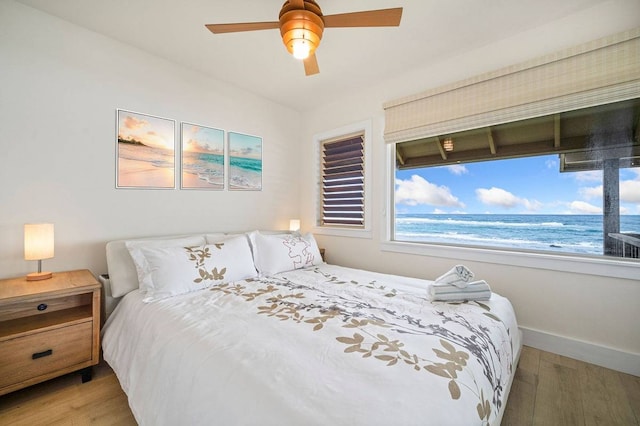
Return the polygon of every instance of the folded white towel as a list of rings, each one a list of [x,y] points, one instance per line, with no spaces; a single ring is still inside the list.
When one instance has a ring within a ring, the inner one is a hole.
[[[446,284],[448,285],[437,285],[433,284],[428,286],[428,296],[431,301],[458,301],[481,300],[489,300],[491,296],[491,290],[487,282],[483,280],[468,283],[468,285],[464,288],[460,288],[454,285]]]
[[[472,279],[474,277],[474,273],[467,268],[466,266],[462,265],[456,265],[450,270],[436,279],[435,281],[436,285],[447,285],[451,284],[459,288],[465,288]]]

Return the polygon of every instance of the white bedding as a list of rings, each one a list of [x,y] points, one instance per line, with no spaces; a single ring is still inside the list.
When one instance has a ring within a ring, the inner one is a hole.
[[[145,304],[138,289],[125,296],[109,319],[103,331],[104,358],[114,369],[136,418],[141,425],[327,425],[466,425],[499,424],[521,345],[514,312],[508,300],[494,293],[489,301],[456,304],[428,302],[426,288],[429,281],[386,275],[323,264],[312,268],[287,272],[258,280],[240,281]]]

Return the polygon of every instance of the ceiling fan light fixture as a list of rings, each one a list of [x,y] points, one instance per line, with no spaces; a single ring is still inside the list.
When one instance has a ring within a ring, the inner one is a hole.
[[[291,10],[281,14],[279,23],[282,39],[289,52],[297,59],[305,59],[314,54],[321,41],[324,28],[324,23],[321,17],[307,10]]]
[[[303,39],[294,39],[292,42],[292,47],[293,55],[296,59],[303,60],[309,57],[311,51],[311,47],[307,40]]]

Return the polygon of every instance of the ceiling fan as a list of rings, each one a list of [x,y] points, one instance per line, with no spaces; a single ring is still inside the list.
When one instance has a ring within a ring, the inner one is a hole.
[[[403,8],[396,8],[364,11],[330,15],[323,15],[320,6],[313,0],[286,0],[279,14],[279,21],[267,22],[234,23],[220,24],[209,24],[205,26],[214,34],[272,29],[279,28],[284,43],[290,53],[295,57],[304,61],[305,72],[307,76],[319,73],[319,68],[315,52],[320,43],[324,28],[339,27],[368,27],[399,26]]]

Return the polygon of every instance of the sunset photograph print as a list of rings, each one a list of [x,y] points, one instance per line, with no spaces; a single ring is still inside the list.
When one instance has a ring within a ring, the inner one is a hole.
[[[222,130],[189,123],[181,122],[182,172],[181,189],[201,189],[224,190],[224,131]]]
[[[168,189],[175,188],[175,120],[122,110],[117,110],[117,168],[116,187],[121,188],[153,188]]]

